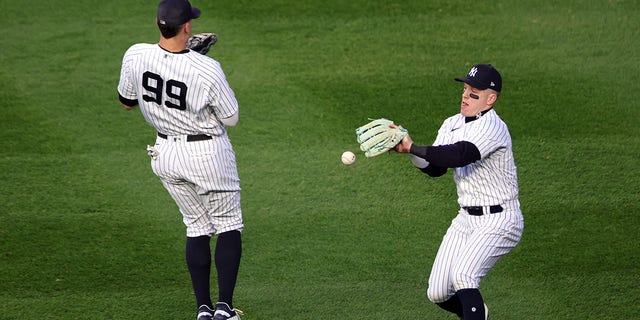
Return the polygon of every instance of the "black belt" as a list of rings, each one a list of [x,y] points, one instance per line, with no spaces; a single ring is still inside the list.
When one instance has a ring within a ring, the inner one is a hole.
[[[468,212],[469,215],[480,216],[484,215],[484,211],[482,206],[472,206],[470,207],[463,207],[464,210]],[[489,212],[490,214],[502,212],[504,208],[500,205],[494,205],[489,207]]]
[[[202,134],[198,135],[188,135],[186,141],[190,142],[197,141],[208,140],[212,139],[212,137],[208,135]],[[166,139],[169,137],[168,136],[162,133],[158,132],[157,135],[161,138]]]

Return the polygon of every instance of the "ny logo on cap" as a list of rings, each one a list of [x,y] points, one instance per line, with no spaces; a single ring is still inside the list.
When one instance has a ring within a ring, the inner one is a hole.
[[[475,77],[476,74],[478,70],[476,67],[474,67],[469,71],[468,76],[471,77]]]

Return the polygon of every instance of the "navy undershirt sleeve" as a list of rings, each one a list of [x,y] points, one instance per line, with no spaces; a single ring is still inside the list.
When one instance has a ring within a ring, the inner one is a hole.
[[[439,166],[433,164],[429,164],[427,167],[419,169],[422,171],[422,172],[432,177],[439,177],[443,175],[447,172],[448,168]]]
[[[138,103],[138,101],[136,100],[127,99],[122,96],[119,93],[119,101],[123,104],[130,107],[136,106]]]
[[[473,143],[466,141],[460,141],[453,144],[436,146],[422,146],[412,145],[411,148],[410,153],[422,158],[429,162],[430,164],[427,168],[433,165],[440,167],[449,168],[462,167],[481,159],[480,153],[477,147]]]

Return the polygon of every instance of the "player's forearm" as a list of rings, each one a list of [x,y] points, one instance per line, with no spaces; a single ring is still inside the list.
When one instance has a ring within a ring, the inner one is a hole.
[[[124,109],[129,110],[131,110],[135,108],[135,106],[128,106],[122,103],[121,104],[121,105]]]
[[[466,141],[461,141],[454,144],[437,146],[419,146],[414,144],[411,146],[410,153],[423,159],[436,166],[448,168],[463,167],[480,159],[480,152],[474,144]]]

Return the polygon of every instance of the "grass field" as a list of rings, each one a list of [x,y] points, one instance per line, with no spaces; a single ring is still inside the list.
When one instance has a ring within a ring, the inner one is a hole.
[[[460,85],[451,79],[463,75],[474,62],[492,62],[502,73],[505,86],[496,110],[509,125],[513,140],[526,226],[522,243],[490,272],[480,287],[494,319],[637,319],[640,290],[640,169],[640,133],[638,123],[640,70],[640,2],[628,0],[541,0],[472,2],[457,0],[355,1],[216,1],[192,0],[204,13],[194,24],[194,32],[217,32],[221,38],[209,55],[220,61],[241,105],[240,125],[230,130],[242,181],[245,222],[244,253],[235,304],[246,313],[242,320],[275,319],[455,319],[425,300],[426,280],[440,240],[456,210],[455,186],[450,175],[434,180],[415,170],[403,155],[393,154],[366,160],[361,152],[355,165],[343,166],[338,159],[344,150],[357,151],[354,129],[372,117],[387,117],[408,128],[417,144],[430,144],[442,120],[458,111]],[[116,88],[122,54],[133,43],[158,41],[154,23],[157,1],[72,1],[0,0],[0,127],[0,319],[193,319],[195,307],[184,259],[184,229],[177,208],[150,169],[145,149],[154,139],[154,130],[145,123],[138,111],[126,112],[118,105]]]

